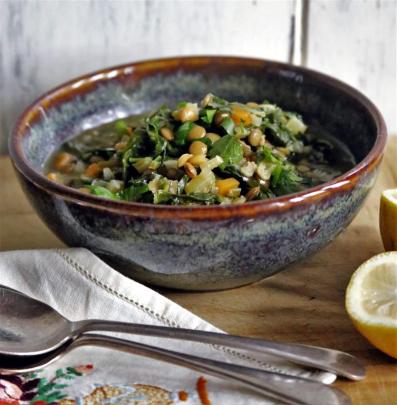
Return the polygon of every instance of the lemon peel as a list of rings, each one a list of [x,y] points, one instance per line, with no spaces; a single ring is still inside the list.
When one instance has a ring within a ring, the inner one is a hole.
[[[384,247],[386,251],[397,251],[397,188],[383,191],[381,196],[380,203],[380,213],[379,218],[380,230]]]
[[[356,329],[376,347],[385,353],[397,359],[397,250],[376,255],[362,264],[354,273],[347,288],[345,303],[346,309]]]

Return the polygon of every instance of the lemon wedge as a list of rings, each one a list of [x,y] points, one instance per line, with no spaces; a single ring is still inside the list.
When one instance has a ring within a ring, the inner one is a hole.
[[[385,353],[397,359],[397,250],[376,255],[362,264],[354,273],[350,281],[346,291],[346,309],[356,329],[376,347]]]
[[[397,188],[383,191],[381,196],[380,205],[380,216],[379,220],[380,226],[380,230],[384,247],[386,251],[392,250],[397,252]]]

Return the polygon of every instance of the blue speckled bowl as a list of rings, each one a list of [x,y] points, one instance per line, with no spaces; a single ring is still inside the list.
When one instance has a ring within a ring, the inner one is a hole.
[[[42,96],[22,114],[11,135],[10,152],[23,188],[41,218],[67,245],[88,247],[129,277],[151,284],[189,290],[208,290],[229,288],[249,283],[270,275],[318,250],[334,238],[351,222],[374,183],[386,140],[386,128],[380,113],[368,99],[352,88],[327,76],[302,68],[263,60],[227,57],[189,57],[149,61],[111,68],[73,80]],[[243,101],[270,99],[284,108],[301,113],[306,121],[335,136],[348,146],[359,163],[352,170],[328,183],[296,194],[232,206],[186,207],[165,206],[104,200],[49,181],[42,173],[45,160],[65,139],[89,127],[133,113],[148,111],[166,102],[172,104],[180,100],[198,100],[208,92],[212,92],[227,99]]]

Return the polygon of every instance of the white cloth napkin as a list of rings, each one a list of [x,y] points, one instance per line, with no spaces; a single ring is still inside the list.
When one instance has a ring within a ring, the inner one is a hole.
[[[13,288],[48,304],[72,321],[95,318],[215,331],[219,330],[151,289],[121,275],[102,261],[87,249],[70,249],[23,251],[0,253],[0,284]],[[195,385],[202,374],[188,369],[162,362],[106,349],[84,347],[71,352],[42,372],[21,377],[23,381],[17,382],[0,374],[0,398],[14,395],[21,400],[33,399],[33,401],[59,402],[66,405],[87,403],[95,398],[103,403],[134,404],[150,404],[149,396],[163,398],[165,402],[152,402],[158,404],[202,404]],[[247,359],[240,353],[203,344],[166,339],[128,336],[130,339],[208,358],[244,364],[269,370],[308,377],[330,384],[336,379],[334,374],[304,369],[275,358],[252,355]],[[245,405],[272,402],[236,384],[205,376],[209,398],[213,404]],[[180,391],[187,392],[187,401],[184,396]]]

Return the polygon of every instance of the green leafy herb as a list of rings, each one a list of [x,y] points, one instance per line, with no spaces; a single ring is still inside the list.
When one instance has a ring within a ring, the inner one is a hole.
[[[214,95],[212,95],[212,99],[208,105],[213,108],[219,109],[220,108],[227,107],[229,106],[229,102],[221,98]]]
[[[112,192],[106,188],[101,186],[90,186],[90,190],[91,194],[98,196],[103,197],[114,200],[118,200],[120,199],[119,195],[116,194]]]
[[[276,146],[280,146],[287,147],[290,151],[295,152],[302,152],[303,144],[298,138],[297,140],[297,134],[288,129],[284,119],[281,119],[276,113],[277,120],[276,118],[272,123],[269,119],[265,119],[261,127],[262,130],[266,135],[269,141]]]
[[[273,192],[277,195],[281,195],[293,193],[299,191],[301,187],[302,178],[297,174],[293,166],[289,164],[288,165],[284,165],[278,164],[272,173],[271,180],[271,188]]]
[[[257,152],[257,162],[264,161],[272,163],[278,163],[282,162],[282,158],[281,157],[276,155],[270,148],[266,146],[262,146]]]
[[[164,190],[160,190],[155,193],[155,197],[154,202],[158,204],[186,205],[187,204],[205,204],[205,205],[217,203],[219,198],[216,195],[208,193],[200,193],[182,194],[176,195]]]
[[[166,147],[167,142],[160,134],[160,129],[169,125],[170,114],[170,110],[166,106],[162,106],[156,113],[152,115],[145,119],[146,128],[146,133],[148,134],[154,148],[154,155],[157,156],[162,154]]]
[[[169,192],[170,191],[162,190],[161,189],[153,193],[153,202],[156,204],[164,204],[169,202],[173,199],[175,195]]]
[[[175,137],[175,143],[180,146],[182,146],[186,144],[188,135],[190,131],[195,125],[193,122],[188,121],[186,122],[185,122],[180,126],[176,132]]]
[[[178,194],[183,194],[183,192],[185,188],[186,185],[190,179],[188,175],[187,177],[186,173],[178,182],[177,191]]]
[[[179,195],[178,198],[183,201],[194,202],[210,204],[216,203],[218,199],[216,195],[215,194],[207,193],[190,193],[192,194]]]
[[[276,154],[267,146],[262,146],[257,152],[257,162],[264,161],[271,163],[275,165],[271,175],[270,184],[272,191],[277,195],[281,195],[295,192],[299,190],[303,179],[297,174],[293,165],[289,163],[286,159]]]
[[[223,160],[223,164],[222,162],[221,168],[238,163],[242,160],[243,156],[243,152],[242,147],[238,140],[234,136],[230,135],[225,135],[216,142],[213,145],[209,152],[210,158],[214,157],[218,154]]]
[[[143,180],[134,180],[136,181],[132,181],[130,186],[124,189],[122,193],[122,197],[124,200],[131,201],[137,201],[141,200],[143,195],[149,192],[149,190],[147,182]]]
[[[128,181],[129,176],[128,175],[129,169],[134,162],[135,162],[134,158],[140,157],[145,148],[145,132],[141,129],[136,129],[133,133],[125,150],[123,154],[122,159],[123,177],[125,181]]]
[[[227,134],[232,135],[233,135],[235,124],[233,120],[231,118],[227,117],[222,121],[221,125],[225,130]]]
[[[200,114],[201,121],[209,125],[213,124],[212,123],[217,110],[215,109],[204,109]]]

